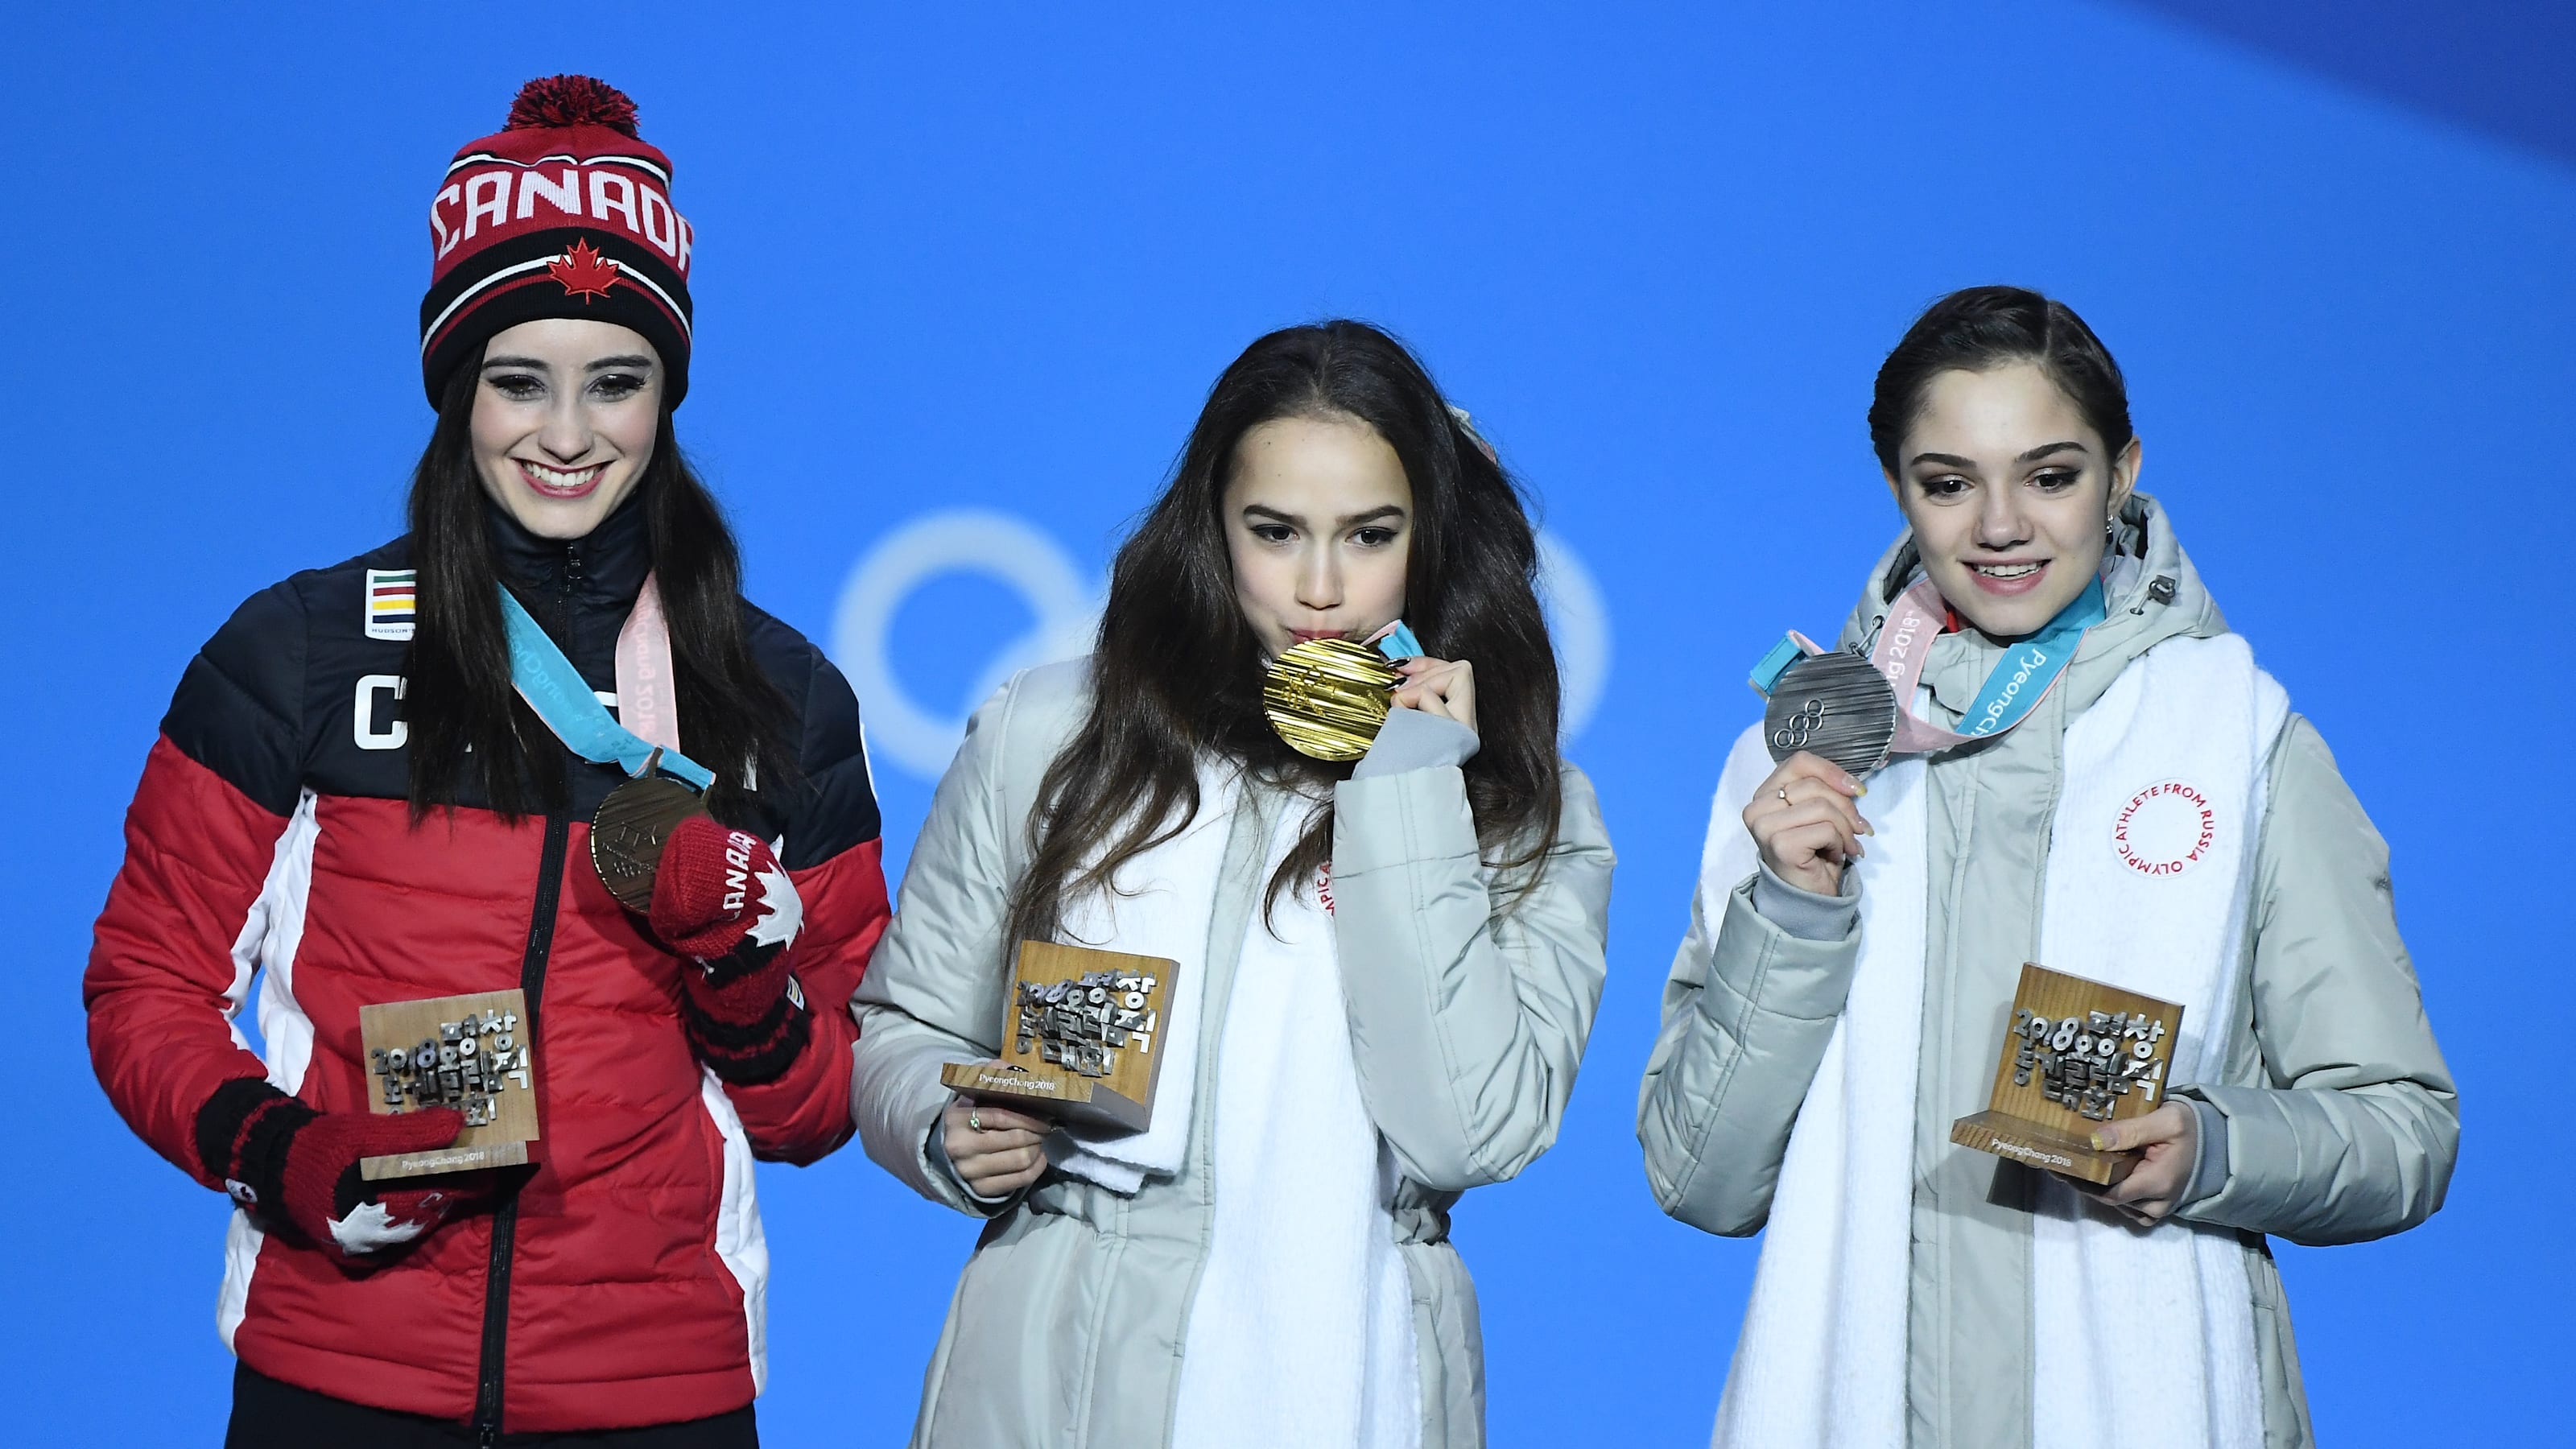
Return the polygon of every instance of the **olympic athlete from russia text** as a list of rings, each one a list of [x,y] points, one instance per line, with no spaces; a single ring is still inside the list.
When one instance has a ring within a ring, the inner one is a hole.
[[[1758,727],[1737,742],[1720,783],[1690,929],[1672,970],[1638,1119],[1650,1183],[1666,1212],[1717,1234],[1765,1233],[1751,1304],[1720,1401],[1718,1445],[1846,1443],[1989,1449],[2054,1441],[2068,1411],[2161,1445],[2292,1445],[2311,1437],[2289,1317],[2265,1238],[2348,1243],[2410,1228],[2439,1208],[2458,1144],[2457,1102],[2394,920],[2386,850],[2319,737],[2220,614],[2165,505],[2137,491],[2143,453],[2118,365],[2071,307],[2016,287],[1974,287],[1939,300],[1914,323],[1879,370],[1868,432],[1904,529],[1868,575],[1841,642],[1862,649],[1919,619],[1921,675],[1897,734],[1934,742],[1861,780],[1810,752],[1773,764]],[[2104,1191],[1951,1143],[1951,1123],[1986,1106],[2024,961],[2183,1005],[2169,1100],[2096,1132],[2096,1149],[2136,1154],[2125,1180]]]

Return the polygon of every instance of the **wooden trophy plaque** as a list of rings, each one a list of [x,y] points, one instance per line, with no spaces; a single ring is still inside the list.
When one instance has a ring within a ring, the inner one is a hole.
[[[369,1181],[519,1165],[531,1161],[527,1144],[539,1136],[529,1039],[533,1032],[522,989],[513,989],[361,1007],[359,1015],[373,1113],[387,1115],[443,1105],[463,1112],[467,1124],[453,1145],[419,1152],[362,1158],[361,1177]]]
[[[1148,1127],[1162,1053],[1154,1051],[1169,1004],[1176,964],[1170,960],[1029,940],[1022,943],[1004,1011],[1008,1042],[1000,1060],[945,1065],[941,1081],[955,1092],[1069,1123],[1138,1133]]]
[[[2089,1144],[2097,1124],[2144,1115],[2162,1102],[2182,1013],[2179,1005],[2025,963],[2014,999],[2014,1011],[1987,1110],[1955,1121],[1950,1137],[1955,1143],[2100,1185],[2118,1183],[2136,1162],[2135,1152],[2100,1152]]]

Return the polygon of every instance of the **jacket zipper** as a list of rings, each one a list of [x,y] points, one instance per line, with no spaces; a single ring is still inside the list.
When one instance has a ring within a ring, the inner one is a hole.
[[[496,1444],[502,1429],[505,1352],[518,1199],[515,1193],[495,1212],[491,1240],[474,1426],[485,1449]],[[547,817],[532,921],[523,958],[521,984],[526,1006],[528,1043],[537,1043],[541,999],[568,848],[570,817],[556,812]]]
[[[503,1431],[507,1325],[519,1198],[515,1193],[495,1212],[489,1254],[474,1426],[483,1449],[494,1449]],[[522,962],[521,984],[527,1015],[526,1042],[537,1043],[541,1000],[568,849],[570,818],[559,810],[547,816],[531,922]],[[573,598],[583,580],[583,562],[578,540],[566,545],[564,574],[554,602],[560,632],[569,635]]]

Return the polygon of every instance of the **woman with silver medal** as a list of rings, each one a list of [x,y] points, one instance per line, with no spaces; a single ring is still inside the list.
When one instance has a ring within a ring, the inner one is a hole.
[[[1375,328],[1337,321],[1260,338],[1216,382],[1171,482],[1118,553],[1094,655],[1020,674],[977,712],[916,845],[893,925],[858,997],[857,1114],[869,1154],[930,1199],[986,1221],[929,1371],[914,1444],[979,1449],[1079,1444],[1465,1446],[1482,1443],[1482,1383],[1473,1291],[1447,1226],[1463,1191],[1511,1178],[1553,1143],[1602,985],[1610,852],[1588,782],[1557,755],[1557,675],[1533,587],[1535,539],[1510,479],[1409,353]],[[1160,1079],[1142,1132],[1071,1125],[943,1088],[942,1069],[1002,1051],[1012,959],[1027,940],[1102,949],[1169,962],[1173,997],[1153,1039]]]
[[[2226,625],[2160,503],[2136,491],[2143,453],[2111,355],[2066,305],[2014,288],[1979,287],[1934,303],[1881,368],[1868,424],[1905,531],[1876,568],[1833,651],[1793,635],[1755,668],[1767,716],[1736,743],[1721,780],[1690,929],[1672,971],[1639,1109],[1649,1180],[1666,1212],[1716,1234],[1768,1233],[1717,1416],[1716,1444],[2013,1446],[2098,1435],[2172,1445],[2291,1445],[2311,1440],[2289,1317],[2265,1237],[2334,1244],[2402,1231],[2438,1209],[2457,1146],[2456,1099],[2393,921],[2385,850],[2316,733]],[[2101,1126],[2092,1146],[2132,1155],[2125,1175],[2102,1189],[1952,1144],[1952,1121],[1984,1107],[2024,961],[2183,1005],[2170,1090],[2154,1110]]]
[[[851,691],[811,644],[743,599],[733,535],[679,450],[672,420],[690,382],[690,224],[672,205],[670,157],[640,139],[633,103],[596,79],[560,75],[524,87],[500,131],[462,147],[430,197],[431,285],[420,309],[422,378],[438,419],[413,476],[405,535],[354,560],[297,575],[249,600],[188,668],[147,765],[86,983],[94,1054],[107,1094],[156,1151],[235,1202],[217,1323],[237,1359],[230,1445],[754,1445],[766,1276],[752,1159],[815,1160],[848,1137],[850,992],[887,917],[872,795]],[[537,1130],[501,1168],[443,1172],[440,1157],[515,1095]],[[363,1035],[386,1010],[466,1015],[423,1043],[407,1090]],[[258,971],[262,1055],[231,1028]]]

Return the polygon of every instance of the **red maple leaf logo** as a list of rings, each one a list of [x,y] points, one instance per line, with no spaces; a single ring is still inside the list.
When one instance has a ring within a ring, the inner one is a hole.
[[[615,260],[604,258],[599,251],[582,240],[576,240],[564,256],[548,261],[548,273],[565,287],[567,294],[588,298],[606,296],[612,284],[617,280],[619,265]]]

